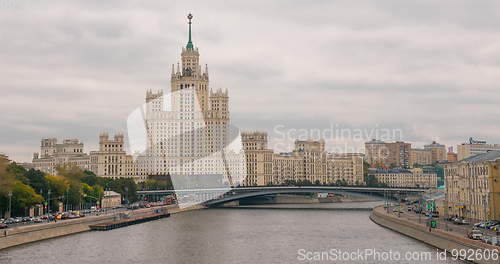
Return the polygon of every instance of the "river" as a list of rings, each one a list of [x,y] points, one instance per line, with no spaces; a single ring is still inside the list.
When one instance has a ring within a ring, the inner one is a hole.
[[[369,211],[324,210],[329,208],[348,207],[370,207],[373,203],[343,203],[332,204],[302,205],[308,207],[315,206],[323,210],[300,210],[301,205],[283,205],[284,209],[275,208],[280,206],[264,206],[258,209],[214,209],[186,212],[173,215],[169,218],[104,232],[87,232],[29,244],[0,251],[0,263],[16,264],[39,263],[183,263],[189,264],[202,263],[252,263],[331,263],[342,258],[346,262],[373,263],[381,262],[404,263],[452,263],[448,256],[448,261],[436,260],[436,249],[379,226],[369,220]]]

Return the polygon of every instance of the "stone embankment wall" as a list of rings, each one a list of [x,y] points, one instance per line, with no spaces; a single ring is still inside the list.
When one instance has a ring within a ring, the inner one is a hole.
[[[66,220],[55,222],[30,225],[16,227],[0,230],[0,249],[11,247],[37,241],[73,234],[88,231],[90,230],[89,225],[116,220],[120,219],[120,213],[111,214],[96,216],[87,216],[82,218]],[[176,213],[189,210],[201,209],[203,207],[196,207],[181,209],[171,206],[162,206],[164,207],[145,208],[132,211],[128,211],[120,212],[126,214],[131,217],[139,216],[149,214],[158,209],[165,208],[171,213]]]

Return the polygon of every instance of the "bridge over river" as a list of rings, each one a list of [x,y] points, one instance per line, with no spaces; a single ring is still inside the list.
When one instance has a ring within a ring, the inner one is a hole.
[[[215,206],[230,202],[254,197],[265,196],[280,194],[300,194],[323,193],[329,193],[367,197],[384,197],[387,199],[390,197],[405,197],[411,195],[419,195],[430,189],[426,188],[385,187],[340,186],[279,186],[275,187],[271,186],[269,187],[250,187],[228,188],[208,188],[192,189],[170,190],[157,190],[137,191],[138,195],[143,198],[145,197],[149,200],[158,200],[162,197],[174,194],[176,194],[179,199],[186,198],[193,200],[193,203],[202,203],[208,206]]]

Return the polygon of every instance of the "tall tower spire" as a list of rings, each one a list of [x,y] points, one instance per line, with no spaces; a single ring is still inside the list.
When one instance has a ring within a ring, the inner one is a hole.
[[[193,16],[190,12],[187,17],[189,21],[188,20],[189,30],[189,38],[188,42],[186,46],[186,49],[191,49],[191,50],[193,49],[193,45],[191,35],[191,26],[192,22],[191,21],[193,17]]]

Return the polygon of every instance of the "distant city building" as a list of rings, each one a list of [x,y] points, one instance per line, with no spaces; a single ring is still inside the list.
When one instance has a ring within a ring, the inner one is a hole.
[[[191,15],[189,15],[189,38],[186,46],[182,48],[180,64],[172,65],[172,70],[170,78],[170,92],[166,94],[161,90],[156,92],[149,90],[146,94],[145,125],[147,129],[147,148],[137,159],[138,174],[143,177],[150,175],[171,175],[176,183],[193,176],[202,180],[210,177],[214,178],[213,184],[227,184],[235,186],[243,184],[264,184],[267,180],[258,178],[264,175],[260,168],[251,167],[251,175],[247,182],[242,183],[246,173],[243,149],[227,148],[233,140],[230,125],[229,97],[227,89],[212,90],[209,85],[209,74],[207,65],[202,69],[198,48],[194,46],[191,37]],[[261,155],[252,151],[248,156],[249,160],[260,159]],[[184,183],[195,186],[200,181],[188,180]],[[253,160],[249,165],[254,165]],[[271,176],[267,174],[264,178]]]
[[[245,179],[243,185],[248,186],[260,186],[267,185],[273,182],[272,178],[273,176],[273,151],[267,147],[267,133],[261,132],[249,132],[241,134],[243,148],[245,153],[247,174]]]
[[[458,161],[458,157],[457,153],[454,153],[453,151],[453,147],[449,147],[448,149],[447,158],[448,163],[453,163]]]
[[[329,169],[327,175],[328,177],[327,184],[342,182],[348,185],[364,185],[365,183],[363,167],[364,154],[358,153],[346,153],[342,154],[333,154],[333,157],[329,158],[327,161],[328,166],[326,167]]]
[[[437,188],[437,175],[434,171],[430,170],[425,170],[421,168],[407,169],[397,168],[392,169],[370,169],[368,173],[369,176],[373,176],[378,182],[383,183],[391,187],[414,187],[433,188]]]
[[[65,165],[76,166],[84,170],[90,170],[90,158],[83,150],[85,145],[77,139],[65,139],[62,143],[58,143],[57,138],[46,138],[41,140],[40,153],[34,153],[33,157],[32,166],[35,169],[42,171],[46,173],[55,174],[57,173],[56,169],[58,166]]]
[[[459,161],[476,155],[485,153],[489,151],[491,151],[500,150],[500,144],[489,144],[488,145],[486,141],[480,141],[474,140],[470,137],[469,142],[465,143],[463,143],[457,146],[457,158]]]
[[[445,162],[447,161],[447,154],[445,145],[440,144],[435,141],[431,142],[433,143],[424,146],[425,151],[426,150],[430,150],[432,154],[432,163]]]
[[[306,180],[304,173],[302,157],[296,152],[286,152],[282,153],[277,153],[273,154],[273,180],[272,184],[276,184],[278,185],[283,184],[287,182],[302,182]]]
[[[254,186],[277,185],[289,183],[301,183],[308,182],[312,183],[329,184],[341,183],[353,185],[364,185],[363,166],[363,159],[364,155],[359,153],[335,154],[326,152],[325,148],[325,144],[323,140],[316,141],[312,140],[295,140],[293,152],[275,153],[267,145],[267,133],[261,132],[242,132],[242,141],[245,152],[246,158],[247,177],[244,182],[244,186]]]
[[[370,141],[365,143],[365,161],[374,167],[381,167],[386,166],[387,161],[389,154],[389,150],[386,145],[386,142],[379,140],[373,139]]]
[[[452,216],[456,215],[479,220],[496,220],[500,219],[500,151],[491,151],[486,153],[480,154],[466,158],[457,162],[444,165],[446,193],[446,197],[448,202],[448,214]]]
[[[403,142],[399,141],[393,142],[386,142],[374,139],[370,141],[365,143],[365,156],[366,162],[370,164],[373,167],[407,167],[411,165],[410,157],[411,143]]]
[[[328,182],[326,172],[326,160],[327,154],[325,150],[325,142],[322,140],[317,141],[311,140],[295,140],[295,147],[293,152],[297,155],[301,157],[303,164],[303,172],[305,180],[309,181],[312,183],[324,183]]]
[[[137,167],[132,156],[126,154],[125,147],[124,137],[122,133],[115,134],[114,138],[109,138],[108,133],[102,133],[99,137],[99,151],[90,151],[90,170],[100,177],[105,177],[114,179],[119,178],[132,178],[137,182],[146,180],[145,175],[139,176],[137,172]]]
[[[386,145],[389,151],[389,154],[386,161],[387,164],[392,167],[409,167],[410,165],[410,155],[411,143],[402,142],[400,141],[395,141],[397,142],[386,143]]]
[[[322,140],[317,141],[311,140],[296,140],[294,146],[295,144],[293,152],[274,154],[272,156],[272,182],[269,184],[283,184],[289,182],[298,182],[325,183],[330,182],[327,173],[327,153],[325,150],[324,141]]]
[[[432,163],[432,152],[431,150],[423,149],[411,149],[410,152],[410,166],[421,165],[431,165]]]

